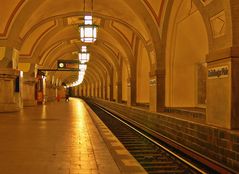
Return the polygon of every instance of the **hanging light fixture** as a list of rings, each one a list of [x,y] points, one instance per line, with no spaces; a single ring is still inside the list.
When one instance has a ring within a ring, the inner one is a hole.
[[[66,84],[66,87],[74,87],[79,85],[83,82],[84,78],[85,72],[81,71],[79,71],[78,78],[77,80],[69,84],[70,83]]]
[[[97,32],[98,26],[93,24],[93,19],[92,15],[93,9],[93,0],[91,0],[92,5],[91,8],[91,15],[86,15],[85,10],[85,0],[84,1],[84,14],[85,12],[84,20],[84,24],[79,25],[80,37],[82,42],[87,43],[92,43],[96,41],[97,36]]]
[[[80,63],[83,64],[87,63],[89,61],[90,57],[90,53],[88,52],[87,51],[87,47],[86,46],[82,46],[81,48],[81,52],[78,54]]]
[[[85,64],[79,64],[79,69],[81,72],[85,72],[87,68],[87,65]]]

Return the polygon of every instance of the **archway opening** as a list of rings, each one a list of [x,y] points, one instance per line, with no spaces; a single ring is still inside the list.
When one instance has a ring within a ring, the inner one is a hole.
[[[166,53],[166,107],[205,107],[206,99],[206,56],[208,53],[208,40],[206,28],[202,17],[196,6],[189,0],[185,0],[180,2],[175,2],[173,5],[169,23],[167,40]]]

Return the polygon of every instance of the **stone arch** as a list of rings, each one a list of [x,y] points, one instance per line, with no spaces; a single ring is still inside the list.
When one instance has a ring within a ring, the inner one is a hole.
[[[168,21],[169,21],[168,26],[167,32],[165,61],[166,69],[166,106],[173,107],[196,107],[200,104],[205,105],[206,95],[206,56],[209,50],[208,32],[206,28],[205,23],[196,5],[189,0],[185,0],[183,1],[175,1],[172,5],[171,12]],[[204,96],[199,103],[199,96],[203,96]]]

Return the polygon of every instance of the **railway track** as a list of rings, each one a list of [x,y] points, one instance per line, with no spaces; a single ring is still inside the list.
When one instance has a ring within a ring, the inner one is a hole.
[[[159,142],[149,135],[143,131],[139,130],[126,121],[123,120],[101,107],[92,103],[87,103],[92,109],[106,125],[110,129],[126,148],[136,159],[144,168],[149,174],[186,174],[209,173],[216,174],[219,173],[202,164],[201,163],[189,158],[188,155],[175,153],[176,149],[175,150],[171,147],[167,147]],[[183,158],[187,156],[187,159]]]

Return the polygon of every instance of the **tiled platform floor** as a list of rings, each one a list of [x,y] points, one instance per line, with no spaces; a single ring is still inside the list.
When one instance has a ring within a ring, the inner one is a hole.
[[[70,99],[69,103],[62,101],[40,106],[25,108],[20,113],[0,113],[0,174],[93,174],[97,173],[108,174],[131,173],[145,173],[141,166],[129,154],[112,134],[80,99]]]

